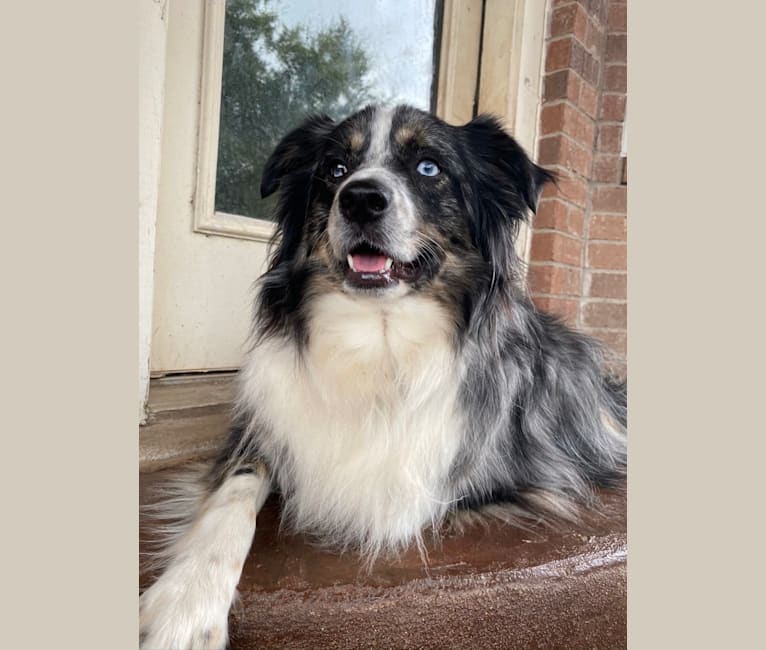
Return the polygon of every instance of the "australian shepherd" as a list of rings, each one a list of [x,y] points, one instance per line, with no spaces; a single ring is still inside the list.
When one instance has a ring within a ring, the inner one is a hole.
[[[227,617],[256,528],[257,513],[272,489],[282,494],[284,523],[338,549],[355,549],[370,561],[414,544],[423,548],[422,536],[464,510],[549,520],[574,519],[582,508],[594,505],[594,487],[621,485],[626,467],[626,389],[604,371],[604,354],[599,344],[533,307],[524,286],[523,263],[513,247],[519,228],[552,175],[534,163],[493,117],[482,116],[456,127],[416,108],[370,106],[339,123],[322,116],[311,117],[284,138],[264,166],[261,196],[280,193],[275,218],[278,228],[267,273],[258,281],[250,347],[240,373],[234,424],[215,462],[177,482],[158,513],[169,519],[170,537],[158,557],[163,571],[140,599],[141,645],[148,649],[224,648],[227,642]]]

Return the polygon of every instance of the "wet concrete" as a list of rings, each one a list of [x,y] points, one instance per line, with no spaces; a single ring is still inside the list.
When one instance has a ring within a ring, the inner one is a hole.
[[[279,533],[279,502],[272,497],[258,518],[257,534],[239,585],[241,601],[231,615],[231,647],[235,650],[254,648],[486,648],[490,649],[579,648],[626,648],[626,564],[627,558],[625,498],[605,495],[605,515],[579,527],[555,532],[541,528],[524,530],[497,523],[446,534],[439,543],[428,544],[428,567],[414,548],[396,560],[379,560],[369,575],[351,553],[344,556],[315,547],[304,536]],[[144,489],[163,475],[156,473],[141,476]]]

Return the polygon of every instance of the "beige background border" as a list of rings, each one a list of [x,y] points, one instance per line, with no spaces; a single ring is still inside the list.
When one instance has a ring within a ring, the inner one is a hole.
[[[2,349],[4,387],[2,471],[3,514],[1,528],[3,562],[2,647],[10,649],[120,649],[137,647],[137,485],[138,453],[135,400],[138,355],[137,118],[137,5],[132,2],[91,2],[7,3],[3,9],[0,63],[2,67],[2,255],[3,300]]]
[[[137,449],[135,398],[137,327],[136,11],[132,3],[15,3],[5,8],[2,38],[4,247],[0,262],[3,280],[4,435],[4,648],[132,648],[136,647]],[[763,104],[759,89],[764,10],[755,2],[730,7],[689,2],[655,4],[632,1],[629,8],[630,160],[630,337],[631,417],[629,626],[630,648],[751,648],[761,637],[763,564],[761,560],[762,460],[763,314],[764,275]]]
[[[764,366],[763,346],[764,330],[763,312],[764,280],[764,121],[762,80],[764,7],[756,3],[725,4],[690,2],[649,3],[633,0],[628,10],[630,134],[629,233],[629,368],[630,386],[629,553],[629,643],[631,648],[751,648],[763,643],[763,536],[762,532],[764,432],[763,408]]]

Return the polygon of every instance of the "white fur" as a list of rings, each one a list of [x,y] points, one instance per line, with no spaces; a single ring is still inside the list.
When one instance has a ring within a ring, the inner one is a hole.
[[[365,162],[366,166],[377,167],[383,166],[384,161],[389,154],[391,130],[393,116],[395,111],[393,107],[378,106],[375,111],[375,115],[374,120],[371,126],[371,140],[365,158]]]
[[[312,530],[333,544],[359,544],[364,552],[373,556],[383,549],[396,549],[420,537],[422,527],[440,520],[452,498],[446,477],[458,451],[462,430],[462,418],[456,405],[459,383],[448,316],[436,302],[421,295],[370,297],[335,292],[318,297],[313,304],[308,349],[300,359],[292,342],[270,338],[254,349],[242,373],[242,398],[273,430],[263,449],[267,456],[282,458],[282,478],[294,492],[287,504],[287,513],[298,528]]]
[[[168,549],[169,565],[159,579],[140,597],[140,629],[143,637],[142,650],[172,649],[176,650],[223,649],[228,639],[227,617],[254,533],[256,514],[269,492],[268,480],[255,474],[242,474],[231,477],[202,504],[194,518]]]

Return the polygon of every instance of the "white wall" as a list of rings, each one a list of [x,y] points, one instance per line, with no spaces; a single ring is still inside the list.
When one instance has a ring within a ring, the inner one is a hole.
[[[145,419],[145,404],[149,381],[149,361],[151,349],[154,259],[160,164],[162,121],[164,97],[166,39],[167,34],[168,0],[140,0],[139,19],[139,218],[139,417],[142,423]]]

